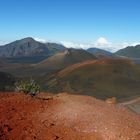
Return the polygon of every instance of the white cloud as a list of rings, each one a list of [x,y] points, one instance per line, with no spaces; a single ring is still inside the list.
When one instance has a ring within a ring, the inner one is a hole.
[[[125,43],[112,43],[111,47],[112,45],[112,49],[109,51],[114,52],[115,52],[128,46],[129,46],[129,43],[123,42]]]
[[[98,40],[94,42],[84,43],[78,43],[67,41],[60,41],[60,43],[69,48],[83,48],[81,49],[95,48],[93,47],[103,49],[108,51],[112,51],[116,48],[113,48],[113,44],[105,38],[103,37],[101,37],[97,39]]]
[[[105,38],[103,37],[99,37],[101,38],[98,38],[96,42],[96,46],[111,45],[110,44],[110,42]]]
[[[129,42],[116,43],[112,42],[105,37],[100,37],[96,40],[91,42],[86,43],[80,42],[63,41],[56,41],[48,40],[36,37],[34,39],[37,41],[44,43],[50,42],[53,43],[59,43],[67,47],[68,48],[79,48],[77,49],[81,48],[83,49],[94,48],[98,48],[113,52],[115,52],[128,46],[135,46],[139,44],[140,44],[140,42],[136,42],[128,43]],[[9,43],[10,41],[9,42],[7,41],[0,40],[0,45],[3,45]]]
[[[112,49],[109,51],[114,52],[115,52],[121,49],[125,48],[129,46],[135,46],[140,44],[139,42],[135,42],[131,43],[123,42],[125,43],[112,43],[111,46]]]
[[[34,39],[39,42],[44,43],[48,42],[44,39],[40,38],[36,37],[38,38],[35,37]]]
[[[140,42],[135,42],[130,45],[131,46],[133,46],[140,45]]]
[[[109,42],[106,38],[102,37],[98,38],[97,40],[98,41],[86,43],[81,43],[66,41],[60,41],[60,43],[69,48],[81,48],[85,49],[93,47],[102,48],[102,49],[110,47],[111,43],[112,42]]]
[[[139,42],[135,42],[131,43],[123,42],[125,43],[116,44],[114,50],[114,51],[118,51],[120,49],[127,48],[125,47],[131,46],[135,46],[140,44]]]
[[[129,43],[126,42],[122,43],[113,43],[109,41],[109,40],[104,37],[102,37],[98,38],[95,42],[85,43],[81,43],[66,41],[60,41],[60,43],[69,48],[84,48],[82,49],[92,48],[94,47],[106,50],[111,52],[115,52],[119,50],[120,49],[122,49],[128,46],[134,46],[140,44],[139,42]]]
[[[113,47],[112,42],[111,42],[104,37],[101,37],[97,39],[94,44],[95,47],[109,51],[113,51],[114,48]]]
[[[95,46],[91,43],[80,43],[67,41],[61,41],[59,42],[68,48],[78,48],[76,49],[80,48],[85,49],[92,47],[93,47]]]
[[[11,41],[4,41],[0,40],[0,45],[4,45],[9,43]]]
[[[115,52],[128,46],[135,46],[139,44],[140,44],[140,42],[135,42],[129,43],[125,42],[121,43],[116,43],[112,42],[105,37],[99,37],[97,40],[86,43],[80,42],[64,41],[60,41],[48,40],[36,37],[34,39],[40,42],[45,43],[49,42],[52,43],[59,43],[63,45],[68,48],[86,49],[91,48],[97,48],[107,50],[105,51]]]

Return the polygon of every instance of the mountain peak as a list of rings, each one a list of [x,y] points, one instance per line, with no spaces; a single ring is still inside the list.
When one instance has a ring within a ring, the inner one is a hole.
[[[47,44],[39,42],[34,39],[35,38],[30,37],[26,37],[26,38],[21,39],[2,46],[0,48],[0,57],[19,57],[40,56],[48,56],[54,54],[58,52],[61,52],[65,50],[66,48],[63,46],[59,44],[49,43],[50,44],[46,43]]]
[[[37,41],[33,38],[31,37],[27,37],[20,40],[16,40],[18,41],[23,42],[35,42]]]

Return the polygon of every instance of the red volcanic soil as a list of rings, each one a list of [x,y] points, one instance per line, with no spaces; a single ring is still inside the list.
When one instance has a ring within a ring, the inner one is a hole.
[[[48,94],[42,94],[37,98],[33,98],[27,95],[16,93],[0,93],[0,140],[34,140],[32,139],[41,140],[140,140],[140,116],[133,113],[122,107],[109,104],[105,102],[91,97],[85,96],[63,94],[59,94],[54,96],[48,100]]]

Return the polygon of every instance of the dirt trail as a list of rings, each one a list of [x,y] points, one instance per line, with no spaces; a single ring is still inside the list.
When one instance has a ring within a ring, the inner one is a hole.
[[[123,103],[117,104],[120,106],[124,106],[131,110],[132,111],[140,115],[140,97],[135,98],[137,99],[133,99],[129,101]]]
[[[128,111],[127,109],[121,107],[117,107],[114,105],[108,104],[100,100],[95,99],[91,97],[86,96],[72,95],[65,94],[65,93],[57,95],[49,100],[45,100],[33,98],[29,96],[20,94],[4,94],[0,93],[0,140],[30,140],[34,139],[39,140],[140,140],[140,116]],[[47,99],[47,94],[39,96],[46,99]]]
[[[124,105],[124,106],[133,104],[140,101],[140,97],[137,98],[129,101],[128,101],[121,103],[120,104],[120,105]]]

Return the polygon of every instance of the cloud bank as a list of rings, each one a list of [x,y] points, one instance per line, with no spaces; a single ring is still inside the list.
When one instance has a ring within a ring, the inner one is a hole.
[[[102,37],[98,38],[95,42],[85,43],[79,43],[64,41],[60,41],[60,43],[69,48],[80,48],[84,49],[93,48],[93,47],[103,49],[109,51],[114,52],[118,50],[127,46],[129,46],[128,42],[126,45],[126,43],[120,44],[116,44],[111,42],[107,39],[105,37]]]
[[[34,39],[39,42],[44,43],[48,42],[46,40],[41,38],[35,37]]]
[[[92,47],[103,49],[111,52],[115,52],[119,50],[120,49],[122,49],[128,46],[135,46],[139,44],[140,44],[140,42],[128,43],[127,42],[121,43],[113,43],[106,38],[105,37],[102,37],[98,38],[95,42],[85,43],[79,43],[64,41],[60,41],[60,43],[69,48],[84,48],[82,49],[94,48]]]
[[[54,41],[41,38],[37,37],[34,37],[35,40],[40,42],[43,43],[51,42],[52,43],[59,43],[63,45],[68,48],[80,48],[84,49],[93,48],[98,48],[106,50],[111,52],[115,52],[119,50],[120,49],[124,48],[128,46],[135,46],[139,44],[140,44],[140,42],[135,42],[129,43],[125,42],[121,43],[114,43],[109,40],[105,37],[99,37],[96,41],[92,41],[87,43],[74,42],[68,41]],[[4,45],[9,43],[8,41],[4,41],[0,40],[0,45]]]
[[[99,37],[96,41],[87,43],[72,42],[70,41],[52,41],[39,38],[33,38],[37,41],[44,43],[48,42],[59,43],[63,45],[68,48],[75,48],[80,49],[80,48],[84,49],[93,48],[97,48],[107,50],[105,51],[115,52],[128,46],[135,46],[139,44],[140,44],[140,42],[126,43],[128,42],[118,43],[113,43],[110,41],[105,37]]]

